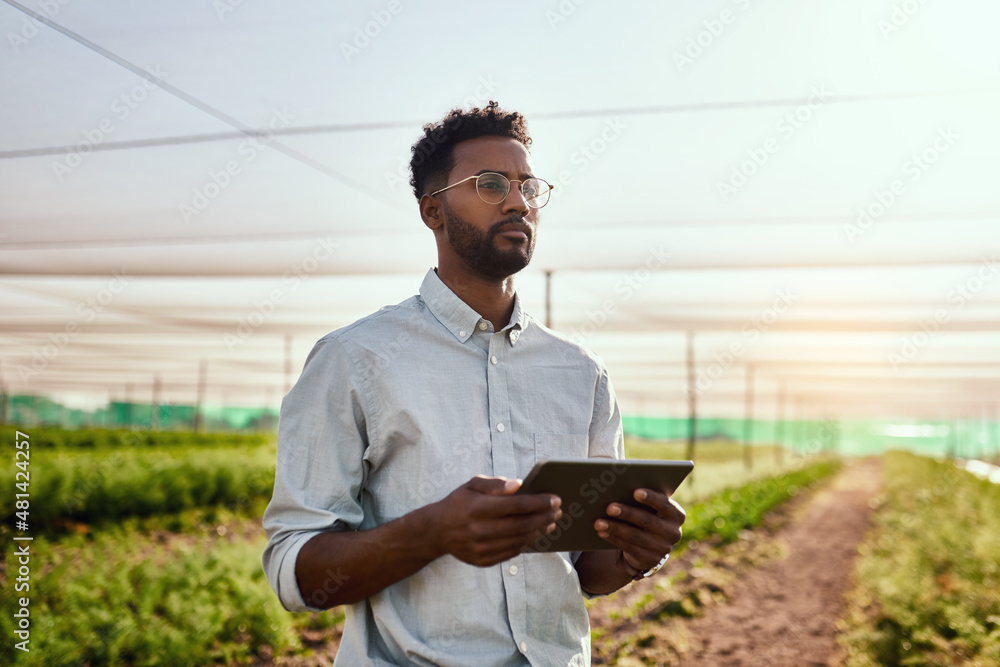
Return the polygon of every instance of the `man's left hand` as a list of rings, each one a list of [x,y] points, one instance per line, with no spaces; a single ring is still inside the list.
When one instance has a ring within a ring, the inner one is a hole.
[[[639,573],[645,572],[657,565],[665,555],[670,553],[681,537],[681,527],[685,519],[685,513],[682,507],[665,494],[649,489],[637,489],[634,493],[635,499],[652,510],[614,503],[610,504],[607,509],[608,518],[595,521],[595,527],[601,537],[622,549],[624,562]]]

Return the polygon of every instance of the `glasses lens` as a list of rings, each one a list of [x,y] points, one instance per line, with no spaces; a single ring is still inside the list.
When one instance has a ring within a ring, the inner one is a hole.
[[[551,186],[546,182],[540,179],[534,178],[528,178],[522,185],[522,192],[527,204],[531,207],[536,208],[541,208],[548,202],[551,190]]]
[[[478,177],[476,185],[478,194],[483,201],[493,204],[497,204],[503,201],[506,197],[509,191],[510,183],[503,175],[494,173],[484,173]]]

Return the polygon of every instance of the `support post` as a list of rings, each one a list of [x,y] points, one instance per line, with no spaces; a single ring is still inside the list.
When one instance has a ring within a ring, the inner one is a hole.
[[[748,472],[752,471],[753,465],[753,458],[751,444],[753,433],[753,413],[754,391],[754,366],[751,364],[747,364],[746,369],[745,412],[744,424],[743,453],[744,468]]]
[[[687,334],[687,352],[686,356],[687,364],[689,416],[689,423],[687,449],[686,458],[693,461],[695,457],[695,447],[697,430],[697,402],[694,353],[694,332],[690,330]]]

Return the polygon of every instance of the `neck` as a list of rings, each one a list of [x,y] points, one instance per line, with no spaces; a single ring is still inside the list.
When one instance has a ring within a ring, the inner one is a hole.
[[[515,289],[513,275],[498,281],[449,270],[446,266],[439,266],[436,271],[441,280],[464,302],[484,318],[492,323],[494,331],[499,331],[509,323],[514,307]]]

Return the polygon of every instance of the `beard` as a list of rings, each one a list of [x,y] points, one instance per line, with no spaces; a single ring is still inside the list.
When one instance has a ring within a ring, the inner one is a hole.
[[[520,216],[513,216],[492,225],[483,233],[447,207],[443,207],[447,224],[446,229],[449,244],[461,260],[476,273],[486,278],[497,280],[502,280],[518,272],[527,266],[532,256],[535,242],[535,233],[530,233],[528,239],[522,243],[510,244],[510,248],[498,248],[495,239],[501,227],[510,223],[523,221]]]

